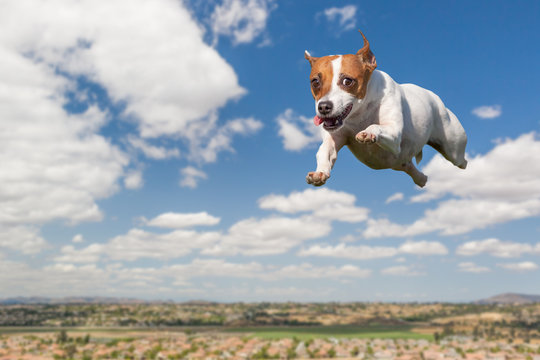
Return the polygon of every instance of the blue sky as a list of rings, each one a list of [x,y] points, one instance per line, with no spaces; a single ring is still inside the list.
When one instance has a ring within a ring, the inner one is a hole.
[[[540,101],[540,26],[537,20],[540,4],[535,1],[392,2],[225,0],[204,2],[163,0],[150,1],[32,0],[0,4],[0,293],[0,297],[39,295],[55,297],[77,295],[123,296],[150,299],[246,301],[469,301],[503,292],[540,293]],[[413,83],[434,91],[459,118],[468,135],[467,170],[456,169],[426,146],[420,169],[429,176],[427,187],[419,190],[405,173],[368,169],[343,148],[327,184],[318,189],[304,183],[306,173],[315,169],[315,154],[321,139],[313,123],[314,103],[309,90],[309,65],[302,55],[307,48],[313,56],[354,53],[363,45],[358,29],[366,33],[380,69],[401,83]]]

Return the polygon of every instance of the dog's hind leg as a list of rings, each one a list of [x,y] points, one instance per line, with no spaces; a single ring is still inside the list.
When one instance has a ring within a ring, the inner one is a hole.
[[[465,169],[467,165],[467,161],[465,158],[465,149],[467,142],[467,136],[461,124],[457,118],[449,109],[445,109],[447,114],[442,114],[440,124],[437,124],[428,144],[444,156],[449,161],[461,169]]]
[[[392,169],[394,170],[403,171],[406,173],[413,179],[414,183],[420,187],[424,187],[427,181],[428,177],[424,174],[418,170],[412,162],[413,161],[409,161],[408,163],[401,164],[401,166]]]

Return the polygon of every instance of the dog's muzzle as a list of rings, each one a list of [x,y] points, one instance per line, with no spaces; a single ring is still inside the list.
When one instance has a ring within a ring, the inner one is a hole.
[[[313,120],[315,125],[318,126],[321,124],[323,124],[324,129],[330,131],[337,129],[343,125],[343,120],[348,116],[352,109],[353,105],[352,103],[347,106],[344,109],[340,114],[334,117],[320,117],[316,115]]]

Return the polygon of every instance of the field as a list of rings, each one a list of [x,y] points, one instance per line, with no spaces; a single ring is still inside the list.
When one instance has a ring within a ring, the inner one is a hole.
[[[261,326],[227,328],[207,327],[165,327],[152,329],[114,328],[98,328],[76,327],[57,328],[45,327],[0,327],[0,334],[18,334],[57,333],[62,330],[66,330],[71,337],[83,336],[86,332],[94,338],[141,337],[151,334],[168,333],[182,333],[193,334],[216,333],[220,332],[264,339],[296,338],[300,340],[307,340],[317,338],[339,338],[388,339],[420,339],[433,340],[433,335],[413,331],[411,327],[406,325],[386,326],[373,325],[363,326],[297,326],[293,327],[287,326],[275,326],[271,327]]]
[[[249,334],[256,337],[267,339],[296,338],[300,340],[307,340],[315,338],[340,338],[389,339],[420,339],[433,340],[433,335],[413,332],[409,326],[386,326],[371,325],[367,326],[324,326],[302,327],[251,327],[228,329],[227,332],[239,332]]]

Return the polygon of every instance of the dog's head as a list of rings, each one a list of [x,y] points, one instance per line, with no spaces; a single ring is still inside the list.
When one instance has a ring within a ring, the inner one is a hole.
[[[356,110],[366,95],[367,85],[372,73],[377,66],[375,57],[370,49],[369,42],[360,30],[365,44],[356,54],[338,55],[319,57],[312,57],[306,50],[305,57],[311,64],[310,80],[312,93],[315,100],[316,114],[314,121],[316,125],[322,124],[327,131],[334,131],[341,127],[350,113]]]

